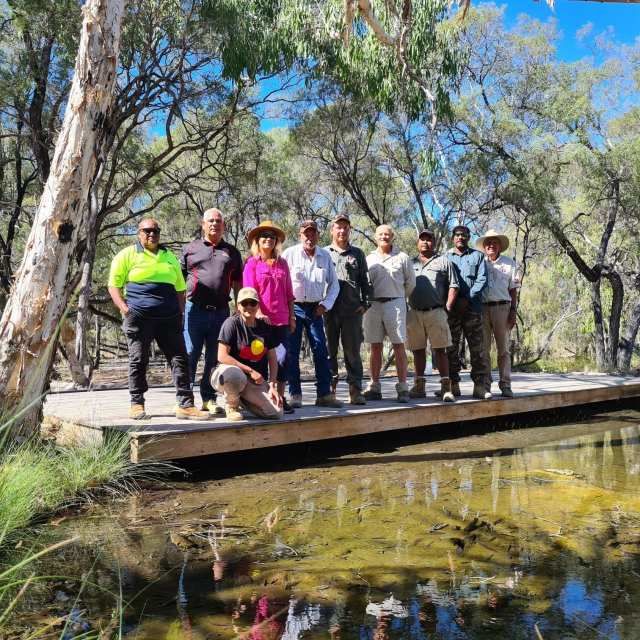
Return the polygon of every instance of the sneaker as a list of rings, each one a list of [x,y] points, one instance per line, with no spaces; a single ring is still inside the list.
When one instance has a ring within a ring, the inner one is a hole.
[[[321,407],[334,408],[342,408],[343,404],[335,398],[335,394],[330,393],[323,396],[318,397],[315,402],[315,406]]]
[[[243,415],[238,407],[233,407],[227,404],[225,409],[226,415],[227,420],[232,422],[245,420]]]
[[[129,418],[135,420],[140,420],[147,419],[150,417],[145,413],[145,408],[143,404],[131,404],[129,410]]]
[[[207,420],[210,418],[209,412],[200,410],[193,406],[187,407],[179,407],[179,406],[175,408],[175,414],[176,418],[186,420],[202,421]]]
[[[302,399],[302,395],[300,394],[293,394],[289,397],[291,398],[290,403],[289,403],[292,408],[297,409],[295,408],[300,408],[303,406]]]
[[[286,414],[291,414],[295,412],[295,410],[287,401],[285,397],[282,397],[282,405],[283,413]]]
[[[395,386],[397,395],[397,399],[396,399],[398,403],[408,403],[410,399],[408,386],[406,383],[402,383],[398,382]]]
[[[363,395],[366,401],[371,401],[382,400],[381,387],[379,383],[370,383],[367,389],[364,391]]]
[[[487,390],[484,384],[474,384],[473,392],[472,397],[476,399],[488,400],[492,398],[491,392]]]
[[[426,398],[426,381],[424,377],[416,377],[414,383],[412,387],[409,391],[410,398],[418,399],[422,398]]]
[[[500,386],[501,394],[502,396],[508,398],[513,398],[514,394],[510,386],[511,385],[502,385]]]
[[[202,411],[206,411],[212,416],[225,416],[225,409],[217,404],[216,400],[211,399],[203,402]]]

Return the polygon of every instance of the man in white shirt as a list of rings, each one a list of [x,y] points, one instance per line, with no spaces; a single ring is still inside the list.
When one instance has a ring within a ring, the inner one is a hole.
[[[484,346],[488,374],[485,383],[486,390],[490,391],[492,382],[490,360],[492,336],[495,340],[497,351],[497,360],[499,372],[499,386],[502,396],[509,398],[513,397],[511,380],[510,330],[515,326],[518,294],[520,286],[520,277],[515,260],[501,254],[509,247],[509,238],[491,229],[476,241],[476,248],[484,252],[487,274],[487,285],[482,293],[482,314]]]
[[[317,393],[316,406],[339,408],[343,405],[336,400],[335,396],[331,391],[331,376],[326,339],[324,328],[323,315],[332,308],[340,289],[332,259],[327,251],[317,246],[319,235],[317,224],[312,220],[303,220],[300,225],[300,243],[285,250],[282,255],[289,267],[295,299],[294,308],[296,323],[295,331],[290,335],[289,354],[290,359],[289,374],[289,389],[292,407],[302,407],[302,396],[300,375],[299,358],[303,330],[305,330],[312,352],[316,376],[316,385]]]
[[[382,366],[382,348],[385,335],[389,337],[394,351],[398,380],[396,386],[397,402],[409,402],[409,391],[407,383],[408,362],[404,344],[407,338],[406,318],[407,310],[406,298],[412,293],[416,283],[416,276],[409,256],[393,247],[394,231],[387,225],[381,225],[376,229],[375,236],[378,249],[367,256],[367,262],[372,291],[371,306],[364,316],[364,339],[370,346],[370,365],[371,381],[364,395],[367,400],[381,400],[382,396],[379,378]]]

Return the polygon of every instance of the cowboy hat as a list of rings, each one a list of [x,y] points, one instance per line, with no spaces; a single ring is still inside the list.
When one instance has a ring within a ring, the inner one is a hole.
[[[273,232],[281,243],[285,241],[285,234],[283,230],[277,225],[270,220],[267,220],[260,223],[254,228],[247,233],[247,238],[250,245],[262,231],[269,231]]]
[[[499,242],[501,247],[500,252],[506,251],[509,246],[509,240],[506,236],[499,233],[493,229],[491,229],[476,240],[475,245],[476,249],[483,251],[484,247],[484,243],[486,239],[491,238],[496,238]]]

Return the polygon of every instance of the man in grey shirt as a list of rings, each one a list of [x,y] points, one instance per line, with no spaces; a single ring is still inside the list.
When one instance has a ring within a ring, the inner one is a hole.
[[[426,348],[429,342],[434,352],[440,376],[440,394],[444,402],[453,402],[455,398],[451,391],[448,359],[446,350],[452,343],[447,316],[457,297],[459,285],[455,269],[448,259],[435,253],[435,236],[431,230],[425,229],[419,233],[417,242],[418,256],[413,259],[413,266],[416,277],[416,285],[408,300],[409,306],[407,317],[407,348],[413,352],[415,369],[415,382],[409,393],[411,398],[426,398],[425,380]]]
[[[351,404],[360,405],[367,404],[362,392],[363,367],[360,352],[363,340],[362,321],[363,315],[369,307],[370,286],[366,259],[362,250],[350,244],[349,240],[351,228],[349,217],[341,213],[333,219],[330,229],[332,244],[326,247],[333,261],[340,287],[340,292],[332,308],[324,315],[332,380],[332,390],[334,394],[339,379],[337,353],[340,340],[342,344]]]

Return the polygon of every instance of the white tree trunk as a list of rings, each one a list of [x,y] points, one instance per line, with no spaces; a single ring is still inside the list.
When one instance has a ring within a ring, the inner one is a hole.
[[[24,256],[0,322],[0,414],[7,419],[17,420],[26,429],[35,430],[43,396],[47,387],[49,370],[54,355],[58,329],[74,287],[71,281],[79,239],[92,232],[86,228],[88,190],[94,175],[103,131],[102,126],[112,102],[125,0],[88,0],[83,7],[83,22],[73,81],[62,127],[56,145],[50,172],[25,249]]]

